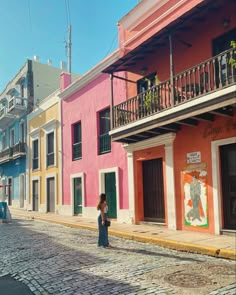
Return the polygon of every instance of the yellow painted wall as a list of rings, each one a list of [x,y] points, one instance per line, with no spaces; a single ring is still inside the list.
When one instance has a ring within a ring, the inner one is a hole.
[[[59,120],[59,104],[57,101],[56,103],[40,113],[33,118],[28,122],[29,134],[34,130],[39,131],[39,152],[40,156],[39,165],[39,170],[33,171],[32,168],[32,143],[34,139],[30,135],[29,140],[29,161],[28,165],[29,169],[29,202],[32,206],[32,179],[35,177],[40,177],[40,187],[39,191],[40,205],[41,208],[45,207],[46,203],[46,176],[50,174],[55,174],[56,192],[55,190],[56,205],[61,205],[61,182],[60,175],[61,165],[61,161],[59,157],[61,153],[61,147],[59,141],[60,137]],[[55,119],[55,144],[54,148],[56,165],[51,167],[46,167],[46,133],[44,128],[45,124]]]

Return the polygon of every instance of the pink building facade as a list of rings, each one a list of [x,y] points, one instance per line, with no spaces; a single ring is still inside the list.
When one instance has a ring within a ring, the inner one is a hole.
[[[116,51],[75,82],[64,89],[69,74],[62,74],[61,79],[62,116],[63,160],[63,198],[60,213],[67,215],[79,215],[91,218],[96,218],[97,214],[97,205],[99,194],[105,192],[108,199],[110,218],[114,218],[121,222],[131,222],[130,217],[129,208],[127,176],[127,154],[120,143],[111,142],[109,134],[110,126],[110,102],[111,98],[110,79],[109,75],[101,73],[103,69],[118,57],[117,52]],[[113,82],[117,93],[114,97],[114,103],[119,103],[126,94],[125,85],[121,80],[117,79]]]

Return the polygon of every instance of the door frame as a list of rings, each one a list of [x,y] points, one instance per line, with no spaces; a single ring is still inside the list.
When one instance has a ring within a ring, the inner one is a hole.
[[[135,204],[136,200],[136,191],[134,179],[135,178],[134,157],[134,152],[137,151],[160,146],[164,145],[165,155],[165,163],[162,164],[165,165],[165,174],[163,174],[163,181],[166,182],[166,196],[164,196],[166,204],[165,218],[166,218],[168,229],[177,230],[177,221],[175,191],[174,165],[174,149],[173,144],[176,137],[175,133],[170,132],[170,133],[165,134],[135,143],[127,144],[123,146],[127,153],[128,182],[129,196],[129,209],[132,216],[132,223],[137,221],[136,220]]]
[[[223,227],[223,209],[222,198],[221,181],[220,160],[220,158],[219,147],[225,145],[236,143],[236,137],[232,137],[230,138],[213,141],[211,143],[212,166],[212,179],[213,199],[214,221],[215,234],[216,234],[220,235]]]
[[[85,195],[84,178],[84,174],[83,172],[81,173],[71,174],[70,177],[70,192],[71,208],[71,214],[72,216],[76,215],[74,213],[74,178],[81,178],[82,192],[82,215],[83,217],[84,209],[83,211],[85,204]]]
[[[50,213],[56,213],[57,209],[57,173],[49,173],[51,174],[46,174],[45,179],[45,213],[49,212],[48,211],[48,197],[47,192],[48,194],[47,187],[47,179],[50,178],[54,178],[54,186],[55,198],[54,203],[55,201],[54,205],[55,211]]]
[[[34,176],[33,178],[32,176],[31,183],[31,197],[32,195],[31,200],[31,211],[33,211],[33,181],[37,180],[38,182],[38,211],[40,211],[40,205],[41,193],[41,189],[40,176]]]
[[[115,173],[116,183],[116,197],[117,215],[117,219],[119,219],[120,203],[119,185],[119,167],[111,167],[113,168],[101,169],[99,171],[99,196],[101,193],[105,193],[105,174],[108,173]]]

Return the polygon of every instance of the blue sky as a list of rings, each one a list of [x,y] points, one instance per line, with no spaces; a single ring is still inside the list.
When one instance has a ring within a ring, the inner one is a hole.
[[[71,23],[72,27],[72,72],[83,74],[90,69],[114,50],[118,45],[118,41],[117,22],[141,1],[135,0],[26,0],[0,0],[1,7],[0,14],[0,92],[4,89],[6,85],[16,74],[24,64],[27,58],[32,59],[34,55],[38,55],[40,62],[47,63],[48,58],[52,60],[52,65],[59,68],[61,60],[67,61],[64,41],[68,39],[68,24]]]

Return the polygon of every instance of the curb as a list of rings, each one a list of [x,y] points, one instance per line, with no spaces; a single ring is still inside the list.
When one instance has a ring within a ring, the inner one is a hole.
[[[162,247],[180,251],[205,255],[222,258],[233,260],[236,260],[236,250],[219,249],[215,247],[211,247],[195,244],[177,241],[168,239],[153,237],[149,237],[141,235],[119,231],[118,230],[110,229],[109,231],[109,235],[140,242],[152,244]],[[13,213],[13,216],[24,217],[24,218],[33,219],[54,223],[73,228],[77,228],[94,231],[99,231],[96,227],[90,225],[80,224],[76,224],[64,221],[58,220],[53,220],[49,218],[38,216],[28,215]]]

